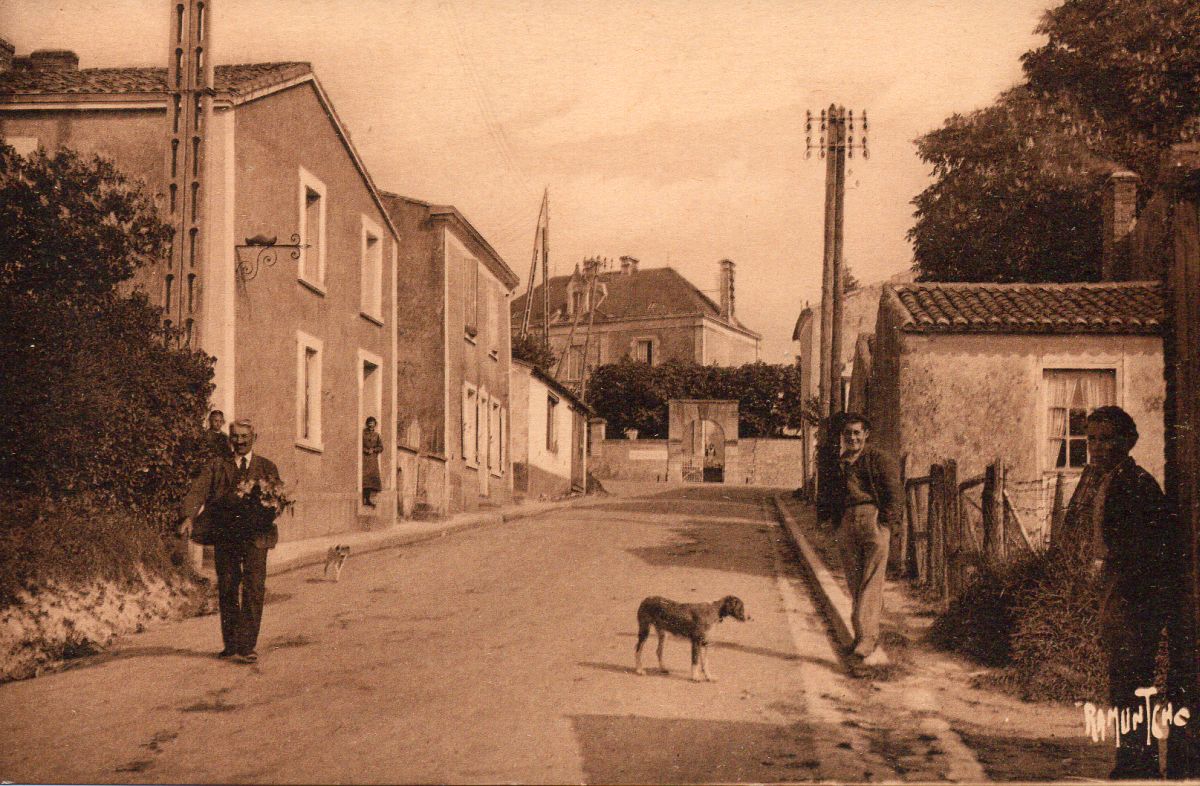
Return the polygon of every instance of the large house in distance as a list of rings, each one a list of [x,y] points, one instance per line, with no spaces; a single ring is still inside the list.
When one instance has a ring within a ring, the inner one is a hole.
[[[561,382],[575,388],[583,377],[585,344],[590,368],[617,361],[626,355],[654,366],[670,359],[707,365],[735,366],[758,361],[761,335],[738,322],[735,313],[734,281],[735,265],[730,259],[720,261],[720,303],[711,299],[671,267],[640,269],[638,260],[625,255],[619,271],[598,272],[594,287],[578,267],[571,275],[551,277],[549,281],[549,334],[551,347],[557,357],[569,352],[558,376]],[[539,285],[533,290],[529,332],[540,336],[545,318],[543,287]],[[512,323],[519,328],[524,315],[526,295],[513,300]]]
[[[454,513],[512,500],[511,440],[509,295],[519,282],[516,275],[476,228],[454,206],[441,206],[386,192],[383,197],[391,220],[400,232],[399,267],[407,273],[397,295],[398,350],[396,377],[400,431],[401,506],[404,512]]]
[[[194,228],[183,256],[144,273],[136,282],[189,332],[191,344],[216,357],[214,404],[228,419],[250,418],[259,434],[256,449],[276,462],[296,501],[295,515],[281,521],[281,538],[293,540],[391,523],[395,518],[395,277],[398,237],[373,182],[309,64],[296,62],[215,66],[208,110],[193,133],[205,143],[185,166]],[[81,68],[74,53],[51,49],[13,60],[10,46],[0,46],[0,135],[20,153],[67,148],[104,157],[159,199],[165,217],[172,216],[176,186],[167,187],[173,165],[167,68]],[[380,459],[384,488],[373,509],[362,505],[361,436],[366,417],[375,416],[386,447]],[[249,238],[275,238],[280,246],[269,251]]]

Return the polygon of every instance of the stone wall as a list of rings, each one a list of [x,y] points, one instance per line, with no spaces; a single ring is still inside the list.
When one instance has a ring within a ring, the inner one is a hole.
[[[740,467],[735,478],[727,473],[726,483],[733,485],[751,484],[795,488],[802,484],[803,445],[800,439],[758,439],[742,438],[737,441]],[[640,440],[606,439],[593,442],[593,452],[589,460],[590,471],[599,479],[650,481],[665,481],[667,476],[668,440]]]

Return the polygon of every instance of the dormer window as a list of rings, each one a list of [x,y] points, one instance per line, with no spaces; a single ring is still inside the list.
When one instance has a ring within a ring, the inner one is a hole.
[[[582,313],[586,311],[585,303],[586,301],[586,293],[582,291],[573,291],[571,294],[571,309],[572,313]]]

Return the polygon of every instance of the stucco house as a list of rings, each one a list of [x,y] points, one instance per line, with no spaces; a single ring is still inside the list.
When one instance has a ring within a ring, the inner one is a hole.
[[[396,376],[400,430],[401,503],[406,512],[425,509],[438,514],[454,513],[509,501],[512,494],[509,297],[519,279],[478,230],[454,206],[440,206],[391,193],[383,193],[389,216],[400,232],[399,269],[406,273],[397,293],[398,350]]]
[[[533,365],[514,359],[512,363],[512,379],[510,392],[512,404],[512,459],[514,494],[531,498],[561,496],[573,491],[584,492],[586,466],[585,449],[590,409],[565,386]]]
[[[924,474],[932,463],[955,458],[960,478],[976,475],[997,457],[1006,461],[1010,486],[1025,484],[1048,489],[1060,472],[1068,482],[1067,497],[1087,460],[1085,415],[1097,406],[1115,404],[1127,410],[1138,425],[1141,437],[1131,455],[1161,482],[1164,468],[1163,409],[1165,396],[1161,331],[1164,298],[1157,281],[1057,284],[921,283],[889,285],[883,289],[870,355],[869,416],[873,424],[872,439],[899,457],[907,456],[910,476]]]
[[[585,343],[587,347],[589,368],[618,361],[626,355],[654,366],[671,359],[705,365],[735,366],[758,361],[761,335],[741,324],[735,313],[735,264],[729,260],[720,261],[720,303],[715,302],[671,267],[641,269],[637,258],[621,257],[621,270],[598,272],[594,289],[578,267],[571,275],[551,277],[549,281],[549,334],[551,347],[558,357],[572,345],[558,378],[574,388],[583,376]],[[534,288],[529,330],[540,335],[545,317],[543,286]],[[512,302],[512,322],[519,327],[524,314],[526,298],[523,294]],[[590,321],[591,341],[584,338]]]
[[[195,229],[178,261],[145,271],[137,282],[190,336],[191,343],[216,357],[214,404],[228,419],[251,418],[258,432],[257,450],[276,461],[296,500],[295,515],[282,521],[281,536],[286,541],[390,523],[396,516],[393,482],[395,459],[395,263],[398,238],[375,187],[325,91],[307,62],[217,65],[195,135],[198,154],[185,158],[170,146],[170,105],[166,68],[82,68],[72,52],[49,50],[18,59],[0,58],[0,135],[20,152],[64,147],[105,157],[159,199],[165,217],[171,215],[177,187],[167,188],[170,168],[185,160]],[[361,434],[366,416],[376,416],[386,444],[380,461],[385,487],[373,509],[361,502]],[[268,253],[246,241],[255,236],[274,237],[281,246]]]

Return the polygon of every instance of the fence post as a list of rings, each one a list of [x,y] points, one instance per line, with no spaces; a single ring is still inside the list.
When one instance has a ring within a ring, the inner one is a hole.
[[[927,554],[926,561],[929,584],[942,594],[945,588],[944,535],[944,518],[943,514],[944,496],[944,466],[935,463],[930,466],[930,484],[928,497],[927,526]]]
[[[1005,539],[1003,497],[1003,479],[1004,473],[1003,462],[997,458],[986,470],[982,494],[983,534],[983,549],[986,559],[992,562],[1000,562],[1004,557]]]
[[[908,454],[906,453],[900,458],[899,467],[900,487],[905,496],[901,510],[902,519],[899,523],[899,528],[897,548],[889,551],[889,564],[903,576],[910,576],[910,567],[907,559],[912,523],[908,515],[907,494],[907,476]]]
[[[946,572],[947,578],[944,595],[948,600],[958,595],[962,588],[964,534],[962,525],[961,506],[957,477],[957,467],[955,459],[947,459],[945,463],[944,488],[945,497],[943,511],[945,519],[945,532]]]
[[[1050,548],[1053,549],[1061,545],[1063,519],[1065,514],[1064,505],[1064,473],[1058,471],[1056,475],[1053,501],[1050,519]]]

